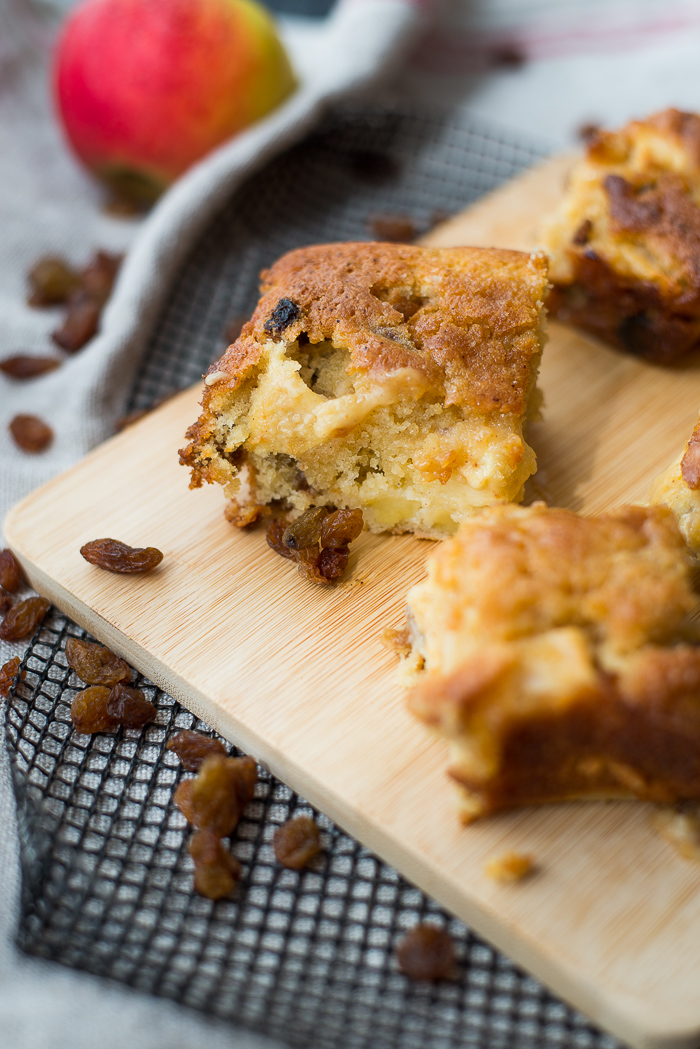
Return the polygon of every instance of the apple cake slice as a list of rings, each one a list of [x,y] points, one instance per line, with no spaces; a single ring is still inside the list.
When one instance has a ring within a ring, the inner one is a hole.
[[[668,362],[700,344],[700,116],[670,109],[641,121],[633,121],[617,132],[599,132],[588,145],[585,158],[572,168],[561,206],[544,227],[542,241],[550,257],[550,277],[554,286],[546,305],[562,321],[584,328],[615,347],[654,361]]]
[[[589,518],[539,503],[530,507],[504,506],[491,508],[463,523],[458,534],[438,547],[427,561],[427,578],[409,591],[404,670],[413,685],[409,700],[412,711],[450,743],[451,774],[462,788],[464,818],[469,820],[509,806],[584,798],[634,797],[666,802],[700,797],[700,654],[698,625],[690,617],[697,603],[690,584],[690,559],[671,512],[665,507],[628,506],[611,513]]]
[[[654,480],[650,494],[650,503],[667,505],[675,515],[681,533],[694,554],[700,554],[700,419],[681,454],[670,467]]]
[[[454,532],[460,522],[485,506],[520,499],[526,478],[535,471],[535,455],[523,438],[523,422],[537,409],[536,374],[542,349],[547,265],[544,255],[475,248],[432,249],[385,243],[341,243],[290,251],[262,276],[262,298],[239,338],[206,374],[201,416],[188,432],[190,443],[181,453],[181,461],[192,469],[192,487],[206,481],[222,484],[230,501],[228,518],[238,524],[249,524],[275,503],[297,515],[314,505],[363,509],[366,526],[373,531],[413,532],[438,539]]]

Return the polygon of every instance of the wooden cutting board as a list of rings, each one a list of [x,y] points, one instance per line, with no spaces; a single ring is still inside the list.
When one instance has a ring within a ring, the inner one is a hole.
[[[483,935],[600,1024],[637,1047],[689,1047],[700,1042],[700,866],[682,859],[650,828],[650,807],[639,803],[577,804],[525,809],[462,828],[455,813],[453,793],[445,774],[446,748],[408,715],[394,677],[394,659],[379,643],[383,626],[401,624],[405,592],[421,575],[431,543],[407,537],[361,537],[354,546],[349,581],[326,591],[300,580],[293,566],[268,550],[262,531],[239,532],[224,521],[222,492],[213,486],[193,492],[176,458],[186,427],[197,415],[198,391],[188,391],[100,447],[73,469],[32,494],[10,512],[5,533],[37,590],[260,762]],[[530,431],[540,462],[540,482],[551,503],[592,511],[645,497],[651,478],[672,459],[690,432],[700,405],[700,365],[696,357],[670,369],[639,363],[553,324],[542,367],[546,417]],[[429,243],[531,247],[538,218],[557,198],[566,162],[559,159],[527,174],[431,234]],[[82,543],[102,535],[162,549],[165,555],[161,568],[143,578],[111,576],[87,564],[78,553]],[[506,850],[529,851],[539,862],[537,875],[512,886],[497,885],[483,874],[485,861]]]

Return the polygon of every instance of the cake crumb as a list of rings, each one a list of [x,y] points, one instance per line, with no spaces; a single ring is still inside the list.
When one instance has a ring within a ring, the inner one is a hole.
[[[485,865],[485,873],[490,879],[503,883],[510,883],[519,881],[531,874],[535,868],[534,858],[530,855],[510,851],[497,856],[490,858]]]

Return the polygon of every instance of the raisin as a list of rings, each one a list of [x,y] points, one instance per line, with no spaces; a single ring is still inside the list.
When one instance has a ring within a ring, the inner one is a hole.
[[[26,414],[17,414],[10,423],[9,428],[11,434],[19,448],[30,453],[37,453],[46,449],[53,439],[53,430],[37,416]]]
[[[20,588],[24,581],[23,573],[20,565],[13,553],[8,549],[4,549],[0,551],[0,584],[6,591],[15,592]]]
[[[498,856],[493,857],[485,864],[485,872],[487,876],[499,882],[506,883],[519,881],[531,874],[535,867],[535,863],[532,856],[511,851]]]
[[[298,870],[306,866],[321,850],[320,834],[317,826],[312,818],[308,816],[300,816],[289,820],[275,831],[273,839],[273,846],[276,859],[283,865],[291,869]]]
[[[231,894],[241,876],[241,868],[239,862],[223,845],[219,836],[210,829],[200,829],[194,833],[187,847],[195,864],[194,888],[197,893],[211,900],[218,900]]]
[[[121,682],[129,682],[131,675],[131,670],[127,663],[105,647],[99,644],[71,637],[67,640],[65,651],[68,664],[87,685],[102,685],[112,687]]]
[[[496,47],[491,51],[490,58],[492,66],[504,68],[515,69],[522,67],[527,61],[526,53],[518,47],[512,44],[505,43]]]
[[[300,317],[301,313],[300,307],[293,301],[287,298],[281,298],[277,303],[264,325],[265,332],[274,336],[278,336],[282,334],[286,328],[296,321]]]
[[[75,695],[71,705],[71,718],[76,729],[85,734],[115,731],[117,724],[109,712],[107,707],[110,696],[110,689],[104,686],[91,686]]]
[[[0,586],[0,616],[5,616],[12,607],[13,603],[12,597]]]
[[[287,527],[285,522],[276,517],[268,526],[266,532],[266,537],[268,545],[277,553],[286,558],[295,559],[295,552],[288,547],[283,542],[283,537]]]
[[[220,740],[191,730],[183,730],[169,740],[166,748],[174,751],[185,769],[189,771],[198,771],[206,757],[212,754],[217,754],[226,758],[227,752]]]
[[[318,565],[320,554],[318,547],[312,547],[310,548],[303,548],[295,552],[295,558],[297,562],[300,575],[309,581],[322,585],[328,584],[331,581],[323,575],[319,570]]]
[[[38,355],[26,355],[18,354],[0,360],[0,371],[12,378],[22,380],[31,379],[42,375],[59,367],[61,362],[58,358]]]
[[[346,509],[339,509],[330,514],[323,520],[321,528],[320,541],[322,548],[339,548],[346,547],[361,534],[363,527],[363,513],[361,509],[350,510]]]
[[[376,215],[369,221],[373,235],[380,240],[397,243],[410,243],[415,239],[417,232],[414,222],[408,216],[394,215]]]
[[[176,793],[176,800],[187,819],[197,827],[211,829],[221,836],[226,836],[234,830],[246,805],[252,798],[257,777],[257,766],[252,758],[234,758],[213,754],[205,758],[196,777],[188,783],[192,785],[180,794],[180,787]]]
[[[107,714],[117,723],[128,729],[141,729],[148,723],[155,720],[157,712],[153,703],[148,700],[140,689],[118,683],[111,690],[106,705]]]
[[[51,337],[54,343],[69,353],[74,353],[83,348],[93,337],[97,333],[102,306],[102,304],[83,290],[78,290],[71,298],[61,327],[52,333]]]
[[[119,255],[112,255],[103,251],[97,251],[94,256],[80,274],[80,281],[83,289],[89,296],[100,304],[104,304],[111,293],[123,256]]]
[[[65,303],[70,295],[79,285],[79,276],[65,260],[59,257],[48,256],[41,259],[33,266],[28,275],[30,290],[28,305],[39,307],[59,305]]]
[[[50,602],[40,597],[30,597],[20,602],[11,609],[0,623],[0,639],[7,641],[14,641],[24,639],[34,633],[50,608]]]
[[[396,952],[398,966],[404,974],[416,980],[437,980],[450,976],[454,968],[455,960],[455,951],[453,942],[446,930],[423,922],[407,933],[397,945]]]
[[[148,572],[160,564],[163,558],[163,553],[154,547],[142,548],[133,548],[121,542],[109,538],[93,540],[80,548],[81,555],[89,562],[105,570],[117,573],[131,574]]]
[[[16,656],[5,663],[0,669],[0,696],[7,698],[14,683],[19,673],[20,663],[20,658]]]
[[[324,507],[311,507],[303,513],[285,529],[282,539],[285,546],[294,551],[318,546],[321,536],[323,522],[329,515],[328,509]]]
[[[180,782],[174,794],[173,800],[184,816],[187,821],[191,824],[195,825],[195,810],[192,797],[194,778],[190,778]]]
[[[327,580],[333,580],[342,576],[347,566],[349,555],[349,551],[347,547],[341,547],[339,548],[326,548],[322,550],[318,558],[316,566],[321,576]]]

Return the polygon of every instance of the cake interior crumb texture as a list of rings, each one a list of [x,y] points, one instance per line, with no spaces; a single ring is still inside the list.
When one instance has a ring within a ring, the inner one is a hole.
[[[691,586],[691,561],[670,510],[664,507],[627,507],[592,519],[537,503],[533,507],[497,506],[464,523],[457,536],[438,546],[427,562],[427,578],[408,592],[408,633],[412,648],[403,665],[404,679],[413,682],[408,705],[423,721],[451,743],[451,774],[462,786],[463,814],[469,819],[511,805],[581,798],[636,797],[665,802],[700,797],[700,654],[698,625],[693,616],[697,600]]]
[[[363,509],[366,526],[375,531],[410,531],[437,539],[455,532],[460,522],[487,505],[521,499],[525,481],[536,470],[535,455],[523,438],[523,425],[540,405],[535,380],[543,343],[546,262],[542,256],[483,249],[425,249],[409,246],[362,243],[320,246],[291,252],[263,275],[262,299],[251,321],[206,378],[202,415],[188,433],[192,443],[182,452],[182,461],[191,467],[194,486],[206,481],[222,484],[233,505],[231,518],[245,524],[271,506],[297,514],[316,504]]]

